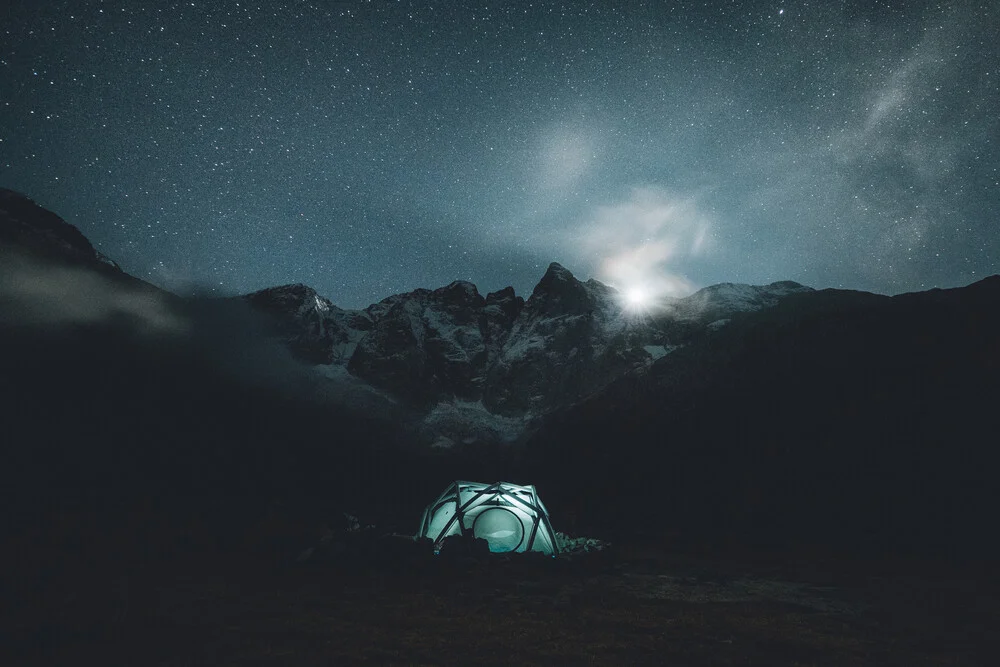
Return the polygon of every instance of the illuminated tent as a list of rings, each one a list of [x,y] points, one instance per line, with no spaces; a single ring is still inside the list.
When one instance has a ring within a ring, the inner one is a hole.
[[[487,540],[491,552],[539,552],[555,556],[558,552],[555,534],[550,523],[547,510],[538,497],[534,485],[522,486],[504,482],[488,484],[456,480],[432,503],[424,511],[418,536],[433,539],[435,551],[439,549],[444,539],[453,535],[469,535]]]

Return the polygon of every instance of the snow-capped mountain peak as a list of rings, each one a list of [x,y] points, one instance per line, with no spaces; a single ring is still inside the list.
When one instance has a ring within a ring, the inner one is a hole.
[[[420,410],[432,411],[439,405],[475,404],[500,419],[528,419],[580,400],[630,371],[646,367],[694,338],[724,325],[735,314],[769,307],[788,294],[810,290],[796,283],[782,282],[759,286],[725,283],[705,288],[688,297],[668,301],[662,310],[640,317],[625,312],[619,291],[592,278],[582,283],[567,268],[552,262],[526,301],[509,287],[482,296],[474,283],[459,280],[434,290],[420,289],[391,296],[361,311],[344,311],[303,284],[288,285],[251,294],[246,300],[284,322],[277,329],[299,358],[310,363],[342,365],[354,376]],[[509,436],[508,421],[503,430]]]
[[[791,281],[782,281],[761,286],[731,283],[722,283],[706,287],[689,296],[676,300],[672,305],[673,312],[678,318],[711,321],[729,317],[737,313],[756,311],[776,305],[779,299],[794,293],[807,292],[813,289]]]

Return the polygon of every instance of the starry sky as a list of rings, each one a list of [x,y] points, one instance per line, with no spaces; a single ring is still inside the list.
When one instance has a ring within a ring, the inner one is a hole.
[[[0,14],[0,184],[22,192],[71,222],[127,271],[168,289],[233,294],[291,282],[306,282],[341,307],[362,307],[394,293],[470,279],[484,293],[510,285],[526,297],[552,260],[582,277],[673,296],[721,281],[763,283],[790,278],[818,288],[840,287],[890,293],[963,285],[1000,271],[1000,4],[994,0],[942,2],[914,0],[523,2],[132,0],[7,0]]]

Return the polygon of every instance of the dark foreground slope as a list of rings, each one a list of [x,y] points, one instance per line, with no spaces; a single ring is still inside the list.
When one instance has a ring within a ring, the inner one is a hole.
[[[0,415],[3,425],[2,486],[17,530],[44,534],[61,515],[71,524],[85,515],[141,546],[172,542],[185,521],[212,523],[207,538],[261,515],[271,503],[293,503],[332,510],[361,483],[357,471],[375,467],[399,441],[394,429],[382,422],[317,399],[309,394],[309,376],[281,351],[255,335],[233,334],[247,325],[246,312],[202,312],[198,305],[158,298],[149,304],[167,324],[158,328],[131,312],[87,313],[82,317],[0,321]],[[73,295],[89,304],[124,298],[116,286],[101,285]]]
[[[17,194],[0,190],[0,487],[7,510],[2,516],[3,557],[35,571],[79,558],[128,560],[172,553],[241,548],[247,528],[278,506],[316,526],[348,509],[397,503],[407,493],[403,474],[408,456],[396,425],[384,410],[377,418],[340,404],[310,372],[270,338],[258,316],[241,303],[181,298],[134,278],[100,256],[74,227]],[[374,485],[387,477],[400,483],[375,498]]]
[[[553,490],[555,508],[586,516],[607,530],[762,545],[820,544],[843,551],[878,550],[933,553],[959,558],[980,556],[997,547],[992,521],[999,506],[995,477],[998,463],[996,410],[1000,402],[1000,276],[967,287],[888,297],[832,290],[791,296],[773,309],[740,317],[705,340],[669,355],[643,375],[626,378],[602,394],[553,418],[527,447],[539,483]]]
[[[377,516],[410,495],[407,485],[423,479],[411,471],[416,457],[401,429],[411,415],[376,396],[365,402],[350,394],[353,386],[329,382],[300,361],[284,340],[274,337],[271,322],[241,300],[181,298],[127,274],[97,251],[75,227],[22,195],[0,188],[0,449],[0,488],[19,510],[4,517],[20,529],[43,534],[53,519],[67,513],[90,513],[110,529],[131,535],[120,521],[130,515],[141,530],[129,539],[171,541],[167,525],[225,517],[221,525],[205,529],[210,535],[260,517],[271,505],[294,506],[294,513],[312,512],[318,523],[324,514],[368,508]],[[419,496],[435,495],[456,470],[447,468]]]

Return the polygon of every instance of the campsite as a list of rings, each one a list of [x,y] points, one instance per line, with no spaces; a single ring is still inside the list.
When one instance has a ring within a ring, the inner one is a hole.
[[[279,0],[0,0],[0,667],[604,666],[999,667],[1000,650],[1000,0]]]
[[[230,664],[327,665],[565,664],[986,665],[998,653],[998,580],[993,564],[990,488],[974,482],[993,468],[969,464],[979,440],[948,441],[953,457],[928,456],[940,435],[979,429],[987,384],[949,385],[948,412],[913,415],[910,405],[881,402],[893,424],[905,413],[909,474],[875,479],[851,471],[855,459],[879,467],[898,460],[892,450],[874,457],[871,439],[825,451],[820,440],[790,456],[774,444],[774,461],[806,471],[826,462],[814,486],[851,478],[853,503],[834,493],[791,493],[783,468],[748,457],[728,428],[771,428],[768,415],[740,391],[740,420],[705,425],[702,412],[680,409],[668,432],[705,445],[690,450],[646,447],[664,441],[653,404],[616,427],[606,415],[622,397],[641,408],[631,386],[617,386],[604,406],[587,405],[585,415],[559,414],[540,443],[433,450],[414,447],[412,430],[304,395],[307,378],[260,340],[217,335],[228,321],[196,310],[187,313],[196,330],[179,338],[144,332],[126,318],[60,327],[4,326],[3,360],[6,512],[1,561],[4,570],[0,652],[3,665],[87,664],[204,665]],[[807,410],[780,425],[793,438],[817,417]],[[697,397],[707,407],[726,403],[709,376]],[[253,374],[232,362],[247,353],[267,362],[265,374]],[[944,372],[977,353],[969,346],[939,367]],[[676,369],[702,359],[678,356]],[[655,395],[670,401],[670,387]],[[956,413],[972,417],[952,425]]]
[[[483,296],[467,281],[392,296],[362,311],[342,311],[302,284],[283,286],[242,297],[178,296],[131,275],[98,253],[78,229],[19,194],[0,190],[0,415],[5,512],[0,537],[0,665],[414,665],[489,664],[642,665],[991,665],[1000,653],[1000,588],[996,570],[997,450],[993,444],[1000,364],[1000,275],[957,288],[892,296],[808,287],[787,281],[758,286],[720,284],[679,300],[657,318],[631,319],[614,289],[551,263],[527,301],[506,289]]]

